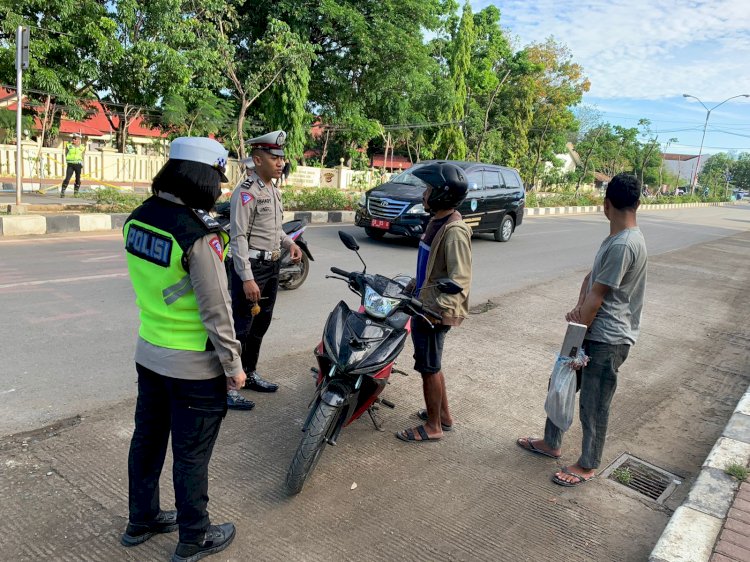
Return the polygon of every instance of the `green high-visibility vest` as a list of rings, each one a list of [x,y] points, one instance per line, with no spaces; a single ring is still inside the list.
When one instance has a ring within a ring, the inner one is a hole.
[[[82,163],[85,150],[85,148],[82,144],[77,146],[68,143],[66,151],[66,161],[69,163],[73,163],[75,164]]]
[[[228,249],[229,238],[214,219],[202,211],[197,211],[158,197],[150,197],[128,217],[123,229],[129,274],[136,294],[136,303],[140,310],[139,336],[153,345],[178,350],[206,351],[209,344],[208,334],[201,320],[196,296],[191,285],[187,265],[186,254],[196,241],[211,232],[216,232],[223,259]]]

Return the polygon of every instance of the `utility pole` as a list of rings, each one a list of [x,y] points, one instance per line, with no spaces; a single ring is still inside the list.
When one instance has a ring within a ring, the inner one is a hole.
[[[16,57],[17,84],[16,141],[16,205],[20,207],[22,198],[22,179],[23,171],[22,148],[22,78],[23,70],[29,68],[29,29],[18,25],[16,39],[17,44]]]
[[[750,98],[750,94],[741,94],[730,97],[718,104],[710,108],[707,107],[700,99],[695,96],[684,93],[683,97],[688,98],[692,98],[699,102],[706,110],[706,115],[698,158],[695,171],[694,176],[691,180],[691,194],[693,194],[695,190],[695,186],[697,182],[698,176],[700,170],[702,151],[708,123],[712,111],[730,100],[741,97]]]

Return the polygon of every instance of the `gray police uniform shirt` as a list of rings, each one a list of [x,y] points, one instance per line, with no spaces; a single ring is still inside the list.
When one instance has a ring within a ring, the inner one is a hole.
[[[254,280],[249,258],[249,250],[276,251],[281,247],[288,248],[294,243],[283,231],[283,210],[280,191],[271,183],[267,184],[252,170],[244,181],[235,188],[230,198],[230,242],[235,270],[242,281]]]
[[[585,337],[591,340],[614,345],[619,344],[634,345],[639,335],[641,315],[644,300],[647,271],[647,251],[644,237],[638,227],[632,227],[606,238],[602,243],[594,261],[588,288],[589,292],[594,282],[610,287]]]
[[[215,350],[203,351],[179,350],[156,346],[139,337],[136,346],[135,361],[158,374],[174,378],[195,380],[210,379],[224,374],[228,377],[238,375],[242,372],[241,351],[241,344],[235,337],[231,305],[225,267],[222,259],[216,252],[210,242],[219,235],[211,233],[197,240],[186,254],[189,267],[190,282],[196,297],[201,319]],[[183,204],[179,198],[167,193],[160,193],[158,196],[173,202]]]

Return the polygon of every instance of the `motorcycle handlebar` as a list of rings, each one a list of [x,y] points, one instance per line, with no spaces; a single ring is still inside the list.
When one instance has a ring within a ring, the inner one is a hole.
[[[330,270],[331,272],[348,278],[351,275],[350,272],[345,271],[339,268],[331,266]]]
[[[440,313],[433,311],[425,307],[422,302],[415,298],[411,298],[410,302],[410,306],[419,312],[432,317],[437,320],[441,320],[442,316]]]

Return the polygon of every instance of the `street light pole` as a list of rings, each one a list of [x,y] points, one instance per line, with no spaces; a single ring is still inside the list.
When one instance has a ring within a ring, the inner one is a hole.
[[[688,94],[683,94],[683,97],[688,98],[692,98],[698,101],[707,111],[704,126],[695,173],[691,181],[691,194],[694,194],[696,184],[701,162],[702,153],[708,122],[712,111],[730,100],[741,97],[750,98],[750,94],[739,94],[726,99],[725,100],[709,109],[700,99],[695,96]]]

